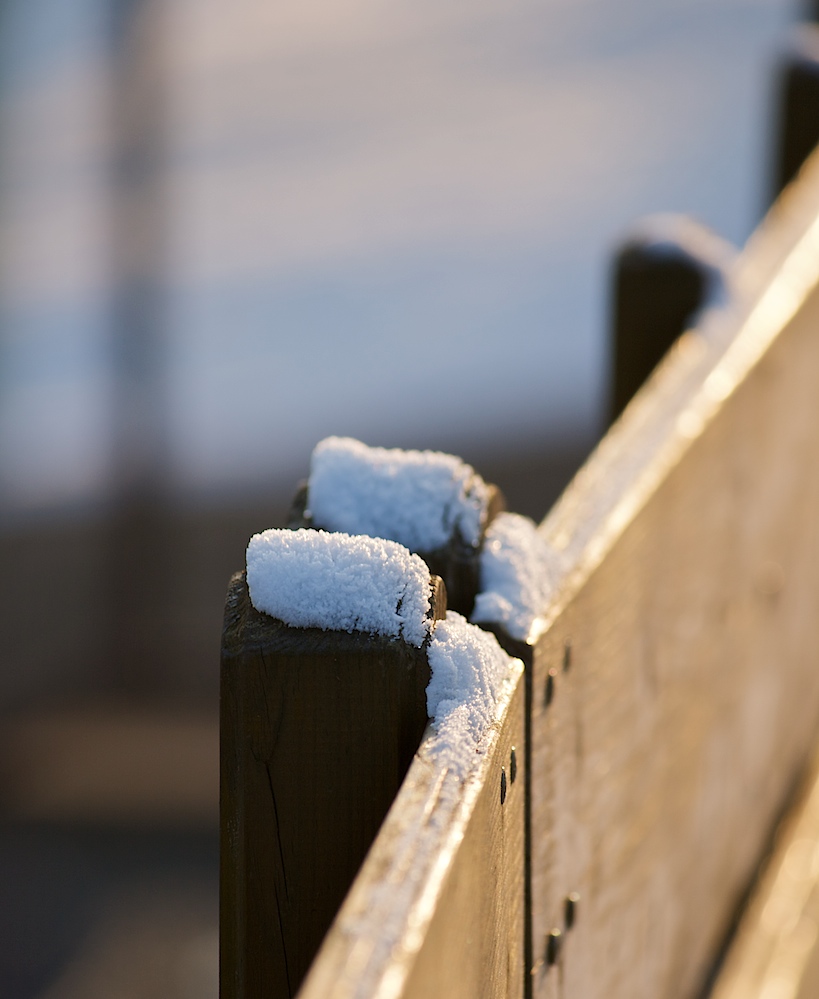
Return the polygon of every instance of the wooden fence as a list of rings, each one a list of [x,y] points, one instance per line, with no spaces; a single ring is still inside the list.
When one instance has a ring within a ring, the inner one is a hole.
[[[703,995],[775,828],[814,750],[819,711],[819,161],[815,156],[775,205],[732,269],[729,300],[680,337],[539,528],[549,547],[554,588],[526,642],[507,642],[522,661],[465,779],[421,741],[374,840],[298,992],[301,999],[398,999],[537,996],[546,999],[652,999]],[[251,900],[253,882],[271,862],[247,850],[252,801],[268,796],[262,811],[269,816],[277,805],[273,784],[242,792],[240,755],[264,769],[265,749],[238,745],[255,723],[236,724],[233,703],[236,669],[255,657],[270,669],[270,639],[233,587],[223,669],[223,789],[223,878],[223,999],[294,992],[296,980],[277,987],[255,955],[271,941],[248,944],[266,903]],[[811,949],[803,945],[789,991],[775,992],[784,999],[796,996]],[[723,979],[721,996],[756,995],[753,982],[731,993]],[[269,851],[283,850],[271,826]],[[732,955],[727,969],[741,983],[741,974]],[[306,763],[303,780],[322,779]],[[813,829],[804,805],[801,831]]]

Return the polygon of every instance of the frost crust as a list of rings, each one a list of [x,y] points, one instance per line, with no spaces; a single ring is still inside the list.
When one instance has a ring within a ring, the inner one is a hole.
[[[449,611],[445,621],[438,622],[428,645],[428,658],[432,674],[427,690],[427,711],[433,722],[433,735],[426,745],[427,752],[446,759],[448,765],[463,778],[474,765],[475,755],[489,727],[495,722],[498,702],[508,685],[513,682],[515,674],[511,667],[516,661],[503,650],[494,636],[469,623],[459,614]]]

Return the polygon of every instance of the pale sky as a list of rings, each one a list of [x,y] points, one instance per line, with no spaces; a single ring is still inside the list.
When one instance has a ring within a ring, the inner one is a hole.
[[[2,23],[0,81],[0,503],[12,509],[80,501],[106,488],[116,434],[111,337],[123,294],[148,289],[153,306],[135,313],[157,357],[137,388],[146,397],[129,418],[145,423],[149,459],[171,488],[190,491],[292,478],[324,434],[353,434],[371,443],[456,448],[463,441],[555,440],[568,433],[590,436],[599,418],[604,375],[606,267],[611,245],[639,216],[656,211],[690,212],[736,243],[744,241],[761,212],[769,162],[771,68],[797,10],[782,0],[488,0],[461,2],[346,0],[146,0],[126,36],[111,33],[104,0],[11,0]],[[114,151],[125,135],[133,145],[123,168]]]

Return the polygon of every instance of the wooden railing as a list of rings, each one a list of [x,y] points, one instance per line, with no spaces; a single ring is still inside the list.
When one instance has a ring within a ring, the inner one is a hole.
[[[815,157],[778,201],[729,272],[729,295],[678,340],[541,525],[555,586],[525,642],[505,642],[522,660],[465,777],[422,742],[298,993],[301,999],[386,999],[531,996],[576,999],[697,996],[705,989],[780,816],[814,749],[819,719],[817,648],[819,585],[819,160]],[[279,993],[263,973],[249,972],[245,952],[223,964],[222,999]],[[223,786],[233,788],[236,730],[233,725],[223,746]],[[237,652],[232,624],[225,663],[262,649],[267,638],[256,634]],[[232,791],[223,798],[223,829],[245,819]],[[234,899],[223,895],[223,923],[235,934]],[[242,877],[252,879],[265,865],[245,856]]]

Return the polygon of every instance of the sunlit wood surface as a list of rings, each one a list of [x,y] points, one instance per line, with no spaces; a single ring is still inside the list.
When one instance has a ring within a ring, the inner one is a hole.
[[[778,831],[774,848],[738,929],[710,999],[814,999],[819,993],[819,757],[815,757],[799,800]]]
[[[815,389],[819,367],[819,163],[810,176],[777,207],[747,249],[736,277],[735,303],[683,339],[591,459],[543,525],[544,534],[565,559],[555,601],[549,606],[534,658],[532,720],[532,886],[535,959],[551,927],[559,925],[566,892],[579,892],[583,904],[558,966],[536,965],[533,994],[539,997],[685,997],[697,993],[798,771],[813,744],[819,710],[819,674],[816,670],[816,596],[819,589],[819,395]],[[542,699],[549,669],[561,665],[566,644],[571,643],[571,670],[558,674],[550,707]]]

